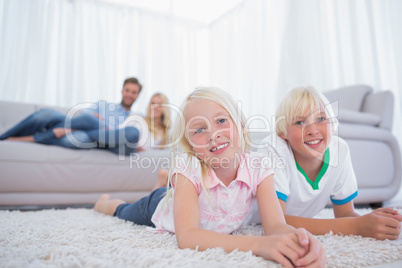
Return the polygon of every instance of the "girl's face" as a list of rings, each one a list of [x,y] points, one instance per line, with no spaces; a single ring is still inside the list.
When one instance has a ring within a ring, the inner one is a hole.
[[[317,159],[323,160],[323,156],[330,142],[332,135],[330,121],[323,109],[318,110],[311,114],[309,108],[304,114],[295,118],[291,124],[287,126],[287,136],[280,135],[283,139],[287,140],[293,152],[296,161],[299,163],[303,160],[316,158]]]
[[[156,95],[157,96],[152,97],[150,104],[151,114],[152,117],[155,118],[161,117],[163,114],[163,107],[161,106],[163,103],[163,101],[161,97]]]
[[[240,138],[235,124],[226,110],[214,101],[206,100],[191,102],[186,108],[184,112],[186,127],[185,135],[193,151],[196,155],[207,163],[213,168],[216,168],[228,166],[232,161],[236,155],[241,153]]]

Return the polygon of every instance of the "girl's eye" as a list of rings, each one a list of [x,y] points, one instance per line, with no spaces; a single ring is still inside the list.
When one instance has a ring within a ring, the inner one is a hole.
[[[296,120],[295,125],[303,125],[304,121],[297,121]]]
[[[322,117],[318,117],[320,118],[317,118],[317,122],[321,122],[325,120],[327,118]]]
[[[199,134],[199,133],[203,132],[204,128],[200,128],[196,130],[195,133]]]
[[[220,120],[219,118],[218,123],[223,123],[227,121],[227,119],[223,118],[221,119]]]

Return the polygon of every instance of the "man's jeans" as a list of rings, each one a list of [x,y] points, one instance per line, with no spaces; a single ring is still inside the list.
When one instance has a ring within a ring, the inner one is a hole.
[[[127,127],[120,129],[105,129],[103,122],[93,115],[86,113],[68,119],[63,113],[50,109],[44,108],[32,114],[0,136],[0,141],[10,137],[33,136],[35,142],[43,144],[60,146],[73,149],[98,148],[107,149],[113,153],[127,155],[136,151],[137,144],[140,134],[137,128],[131,127]],[[74,131],[58,139],[53,132],[53,128],[72,128]]]

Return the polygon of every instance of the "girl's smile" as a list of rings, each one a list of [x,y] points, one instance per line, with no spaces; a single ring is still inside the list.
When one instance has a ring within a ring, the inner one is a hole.
[[[209,151],[215,154],[219,154],[223,152],[228,148],[229,144],[229,142],[227,142],[216,146],[212,146],[214,147]]]
[[[233,159],[236,153],[241,153],[241,149],[238,131],[235,124],[227,111],[221,106],[214,101],[206,100],[195,101],[186,107],[185,111],[186,133],[187,139],[193,151],[196,155],[214,168],[219,168],[220,161],[224,158]]]

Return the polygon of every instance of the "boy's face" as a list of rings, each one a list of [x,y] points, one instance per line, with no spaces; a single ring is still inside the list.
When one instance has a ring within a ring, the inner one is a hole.
[[[283,134],[279,136],[287,141],[292,149],[296,161],[299,163],[306,160],[317,159],[323,160],[323,156],[330,142],[332,136],[332,132],[329,120],[323,109],[317,110],[312,115],[308,109],[304,114],[295,118],[287,127],[287,133],[286,138]]]

